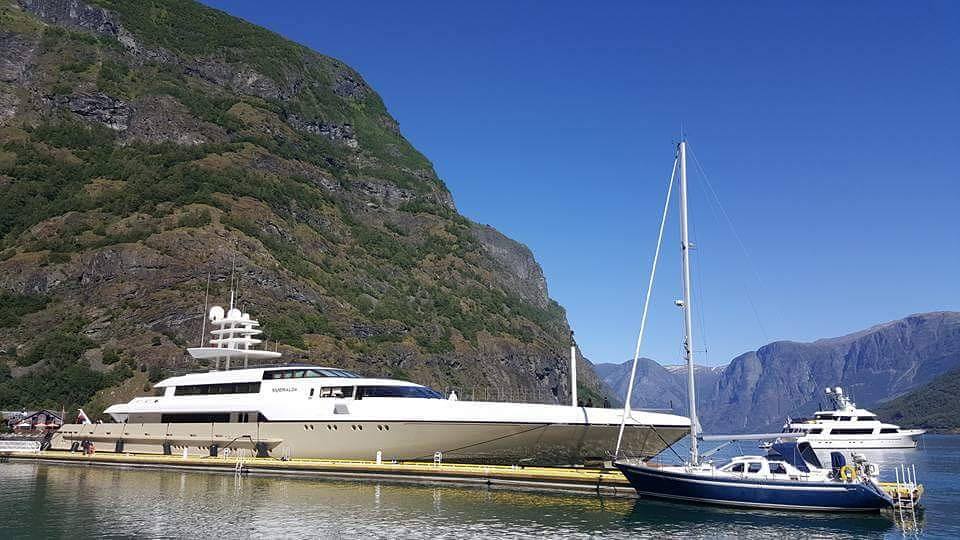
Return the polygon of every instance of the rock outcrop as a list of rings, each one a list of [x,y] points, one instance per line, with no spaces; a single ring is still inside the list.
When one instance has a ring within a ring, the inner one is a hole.
[[[0,382],[0,402],[33,399],[33,387],[74,388],[69,395],[44,396],[55,404],[76,403],[108,385],[130,389],[128,369],[159,377],[167,369],[192,366],[182,350],[199,339],[206,289],[212,301],[225,301],[231,279],[239,284],[239,302],[264,322],[268,340],[290,359],[331,363],[374,375],[401,376],[444,389],[503,391],[547,401],[566,401],[569,391],[567,355],[568,328],[563,310],[549,298],[542,271],[527,247],[457,214],[453,199],[429,161],[407,142],[377,93],[349,66],[218,11],[183,0],[159,17],[146,4],[116,0],[0,0],[0,295],[0,303],[23,313],[0,324],[0,371],[14,366],[12,381]],[[599,397],[601,384],[585,364],[581,382]],[[50,386],[44,379],[75,381]]]

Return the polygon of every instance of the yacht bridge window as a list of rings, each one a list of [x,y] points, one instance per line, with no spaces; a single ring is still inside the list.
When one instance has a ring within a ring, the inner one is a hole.
[[[359,378],[360,376],[352,372],[338,369],[322,368],[303,368],[299,369],[289,369],[265,371],[263,374],[263,380],[284,379],[317,378],[331,377],[352,378]]]
[[[880,432],[882,434],[891,434],[898,433],[899,430],[896,428],[882,428]]]

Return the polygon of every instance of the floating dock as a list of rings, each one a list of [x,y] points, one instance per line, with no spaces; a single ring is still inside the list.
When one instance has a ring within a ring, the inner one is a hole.
[[[179,456],[106,452],[88,455],[84,453],[52,450],[32,452],[5,452],[0,448],[0,459],[65,464],[216,472],[244,475],[292,476],[334,479],[358,479],[416,483],[446,483],[464,485],[478,485],[494,488],[576,493],[606,496],[637,498],[636,492],[620,471],[616,469],[577,467],[543,467],[417,462],[385,462],[342,460],[258,458],[243,455],[197,456]],[[884,482],[880,485],[895,501],[894,511],[911,510],[918,507],[923,493],[923,485]]]
[[[613,469],[571,467],[536,467],[419,462],[388,462],[333,460],[260,458],[234,455],[217,457],[103,453],[88,455],[79,452],[55,451],[48,450],[34,453],[0,453],[11,460],[66,464],[147,468],[170,470],[191,470],[237,474],[312,477],[318,478],[383,480],[392,482],[469,484],[497,488],[577,493],[621,497],[636,497],[636,492],[619,470]]]

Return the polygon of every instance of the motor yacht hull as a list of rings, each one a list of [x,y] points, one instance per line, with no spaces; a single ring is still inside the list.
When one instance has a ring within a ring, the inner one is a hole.
[[[807,442],[816,450],[869,450],[892,449],[909,449],[916,448],[919,438],[924,432],[920,430],[903,431],[894,435],[873,435],[840,437],[836,436],[827,436],[823,437],[809,436],[799,439]]]
[[[653,467],[646,465],[617,462],[616,466],[620,469],[640,496],[687,502],[739,507],[809,511],[840,511],[861,512],[878,511],[891,506],[892,502],[880,489],[869,482],[822,482],[761,480],[733,478],[709,473],[687,473],[680,467]]]
[[[225,448],[253,450],[259,441],[272,457],[295,458],[375,460],[378,450],[383,460],[433,460],[436,452],[441,452],[444,462],[517,463],[545,465],[564,465],[611,459],[620,425],[539,423],[402,421],[325,421],[308,421],[237,423],[70,424],[63,426],[51,441],[52,448],[66,450],[84,441],[94,442],[97,451],[114,451],[161,454],[165,451],[175,454],[208,455],[213,444],[222,452]],[[686,435],[689,429],[677,426],[627,426],[624,435],[624,448],[632,455],[649,458]]]

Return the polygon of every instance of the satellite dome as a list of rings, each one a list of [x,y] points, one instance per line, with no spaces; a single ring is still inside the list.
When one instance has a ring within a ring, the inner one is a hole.
[[[209,316],[210,320],[215,321],[222,319],[224,316],[224,311],[222,307],[218,306],[214,306],[210,308]]]
[[[236,308],[231,308],[227,313],[227,318],[230,319],[236,320],[241,318],[241,314],[240,310]]]

